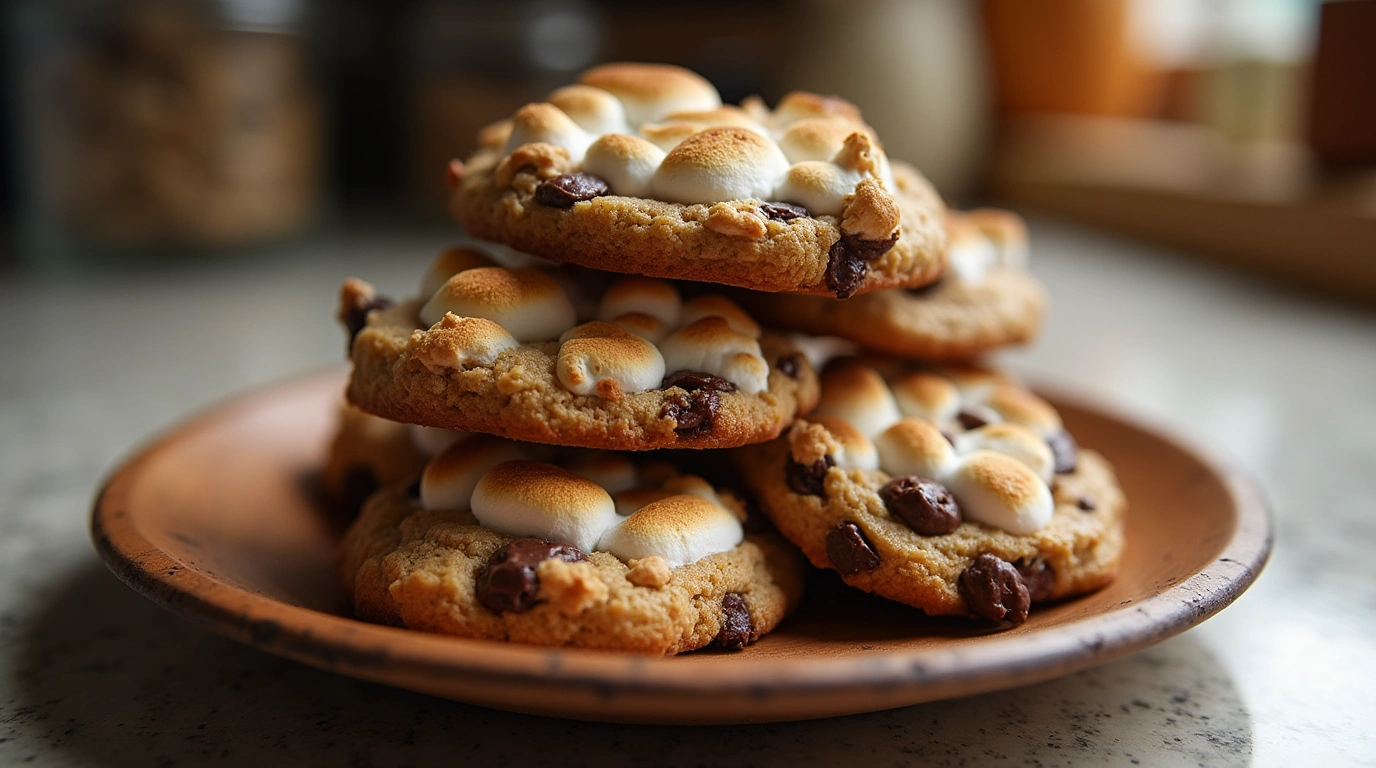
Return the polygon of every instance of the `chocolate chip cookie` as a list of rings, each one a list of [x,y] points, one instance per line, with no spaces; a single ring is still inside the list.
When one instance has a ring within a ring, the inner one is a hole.
[[[817,409],[779,440],[739,450],[746,479],[767,518],[818,567],[836,570],[847,584],[921,609],[929,614],[973,616],[1010,625],[1023,622],[1031,605],[1097,589],[1113,579],[1121,559],[1126,501],[1107,462],[1099,454],[1079,449],[1049,404],[997,373],[976,369],[919,370],[901,362],[877,360],[835,362],[822,373],[822,397]]]
[[[801,598],[803,558],[776,534],[745,530],[746,510],[739,499],[693,475],[682,475],[661,462],[637,467],[621,453],[563,451],[540,462],[530,457],[544,448],[483,435],[462,438],[431,460],[411,490],[395,485],[374,495],[343,539],[338,574],[358,616],[369,621],[458,636],[543,645],[609,649],[659,655],[675,654],[708,646],[739,649],[775,628]]]
[[[368,283],[348,280],[341,291],[339,317],[349,333],[353,370],[348,389],[348,401],[367,412],[391,420],[563,445],[625,450],[732,447],[773,438],[799,413],[809,411],[817,397],[816,375],[809,364],[786,339],[767,333],[733,301],[711,293],[684,301],[670,282],[642,277],[624,277],[582,302],[579,282],[557,270],[497,267],[481,255],[459,249],[441,254],[427,274],[419,297],[397,303],[382,299]]]
[[[815,296],[756,293],[738,297],[758,317],[774,327],[847,338],[873,351],[931,360],[968,359],[997,348],[1029,341],[1039,330],[1047,302],[1044,289],[1026,268],[1026,235],[1021,219],[1011,212],[987,209],[949,215],[949,266],[942,280],[918,289],[897,289],[877,291],[843,301]]]
[[[735,106],[723,105],[713,85],[690,71],[666,65],[606,64],[585,72],[578,81],[481,132],[479,151],[465,162],[453,161],[449,167],[450,209],[470,235],[558,261],[610,271],[732,285],[761,291],[817,294],[842,298],[879,289],[923,286],[941,275],[947,254],[942,202],[929,183],[912,167],[889,161],[876,136],[853,105],[838,98],[794,91],[771,110],[756,98]]]

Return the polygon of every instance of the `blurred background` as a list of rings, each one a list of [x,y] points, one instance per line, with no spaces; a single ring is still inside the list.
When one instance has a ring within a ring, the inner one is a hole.
[[[893,155],[916,163],[955,205],[991,201],[1050,213],[1174,246],[1350,300],[1376,301],[1376,0],[865,0],[657,3],[580,0],[508,0],[502,3],[429,0],[13,0],[6,6],[0,263],[6,271],[162,265],[193,260],[288,257],[303,244],[344,231],[444,228],[442,169],[447,159],[469,153],[476,130],[605,60],[654,60],[683,64],[708,76],[730,102],[755,93],[772,101],[795,87],[840,94],[858,103]]]

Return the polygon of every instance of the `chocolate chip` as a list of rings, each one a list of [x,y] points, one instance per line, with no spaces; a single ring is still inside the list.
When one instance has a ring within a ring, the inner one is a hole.
[[[405,492],[406,498],[413,502],[419,502],[421,495],[422,478],[418,476],[406,487]]]
[[[675,430],[678,435],[685,437],[691,437],[711,432],[714,425],[715,417],[720,405],[719,393],[712,389],[699,389],[694,391],[671,393],[659,412],[660,418],[672,418],[677,424]]]
[[[780,372],[791,379],[798,380],[801,374],[803,362],[803,357],[801,353],[794,352],[779,358],[776,362],[776,366]]]
[[[357,516],[366,500],[379,489],[379,483],[375,473],[369,466],[359,466],[349,467],[342,480],[340,496],[338,500],[341,512],[351,519]]]
[[[825,496],[824,481],[830,467],[834,466],[834,458],[829,454],[809,465],[794,461],[790,455],[787,462],[785,474],[786,483],[790,490],[799,495],[806,495]]]
[[[879,258],[895,244],[898,238],[898,231],[884,240],[867,240],[852,235],[844,234],[829,250],[826,277],[828,288],[833,291],[838,298],[847,298],[853,295],[863,281],[867,270],[867,262]]]
[[[1078,445],[1072,436],[1067,431],[1063,430],[1047,438],[1047,442],[1052,451],[1054,459],[1054,472],[1059,475],[1075,471],[1078,461]]]
[[[834,567],[843,575],[851,575],[872,570],[878,567],[880,559],[864,535],[854,523],[844,522],[827,532],[826,545],[828,557]]]
[[[1016,568],[1008,562],[989,554],[981,554],[959,577],[959,588],[973,614],[992,621],[1006,621],[1016,624],[1024,623],[1031,602],[1029,592]]]
[[[1020,561],[1016,564],[1016,568],[1029,594],[1029,598],[1032,603],[1042,602],[1048,599],[1054,590],[1055,584],[1055,572],[1044,559],[1038,558],[1030,562]]]
[[[743,648],[755,639],[753,625],[746,601],[741,594],[732,592],[724,595],[722,605],[722,620],[721,627],[714,641],[716,645],[727,649],[738,650]]]
[[[535,605],[539,584],[536,567],[547,559],[557,558],[569,563],[587,560],[586,555],[575,547],[534,538],[522,538],[514,540],[495,552],[479,573],[476,582],[476,596],[481,604],[496,613],[527,611]]]
[[[370,311],[387,309],[393,305],[393,300],[386,296],[378,295],[369,300],[356,303],[345,311],[342,319],[348,332],[348,341],[346,345],[346,355],[351,354],[353,342],[358,334],[366,326],[367,316]]]
[[[961,511],[955,497],[940,483],[914,475],[908,475],[893,479],[880,488],[879,495],[888,510],[901,518],[917,533],[923,535],[943,535],[954,531],[962,521]]]
[[[810,213],[804,206],[783,202],[772,202],[761,204],[760,209],[770,220],[786,221],[798,218],[805,218],[810,217]]]
[[[957,420],[967,430],[973,430],[999,420],[998,414],[986,406],[973,405],[962,408],[957,416]]]
[[[595,176],[581,172],[575,172],[554,177],[541,182],[537,187],[535,193],[536,201],[547,206],[559,208],[570,208],[576,203],[608,194],[609,188],[606,182]]]
[[[717,376],[703,372],[686,370],[680,370],[665,377],[662,384],[662,389],[668,389],[676,386],[689,391],[704,389],[727,393],[736,391],[736,386],[733,382]]]
[[[1086,496],[1079,496],[1076,501],[1076,504],[1079,509],[1086,512],[1094,512],[1097,508],[1097,504],[1094,499]]]

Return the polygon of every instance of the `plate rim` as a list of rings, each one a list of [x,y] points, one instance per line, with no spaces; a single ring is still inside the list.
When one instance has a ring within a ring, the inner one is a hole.
[[[1119,422],[1191,455],[1220,479],[1233,504],[1235,529],[1208,566],[1146,598],[1031,635],[981,636],[981,642],[957,648],[877,651],[818,659],[781,659],[743,665],[732,656],[697,656],[694,664],[627,653],[514,644],[438,635],[374,624],[287,603],[234,586],[185,565],[142,535],[126,510],[129,492],[145,467],[158,454],[187,435],[230,419],[263,399],[294,390],[319,388],[324,380],[342,380],[341,369],[331,368],[267,382],[205,406],[140,444],[111,470],[93,502],[89,531],[100,559],[121,581],[151,601],[198,626],[265,651],[330,670],[386,681],[386,675],[369,676],[368,669],[402,669],[413,674],[544,685],[558,684],[649,693],[759,695],[763,689],[813,693],[959,683],[963,695],[1037,682],[1112,660],[1185,631],[1220,612],[1255,582],[1269,559],[1274,543],[1273,511],[1252,475],[1202,443],[1136,414],[1127,415],[1088,396],[1043,386],[1033,387],[1057,402]],[[704,665],[732,664],[734,676],[704,674]]]

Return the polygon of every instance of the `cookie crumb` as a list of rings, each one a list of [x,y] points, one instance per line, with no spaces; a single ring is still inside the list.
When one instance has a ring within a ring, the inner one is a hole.
[[[560,559],[549,559],[540,563],[536,570],[539,582],[538,599],[554,604],[564,615],[573,616],[608,600],[609,588],[599,577],[594,566],[588,562],[576,562],[570,563]]]
[[[626,577],[629,582],[637,586],[659,589],[668,584],[672,579],[672,571],[665,560],[661,556],[653,555],[645,558],[633,559],[628,562],[630,569]]]
[[[729,203],[722,202],[712,206],[708,211],[704,226],[708,229],[727,236],[736,236],[756,240],[764,238],[767,233],[766,221],[754,211],[742,210]]]
[[[561,175],[568,169],[570,159],[567,150],[550,144],[542,143],[530,143],[518,147],[510,154],[504,157],[494,172],[494,179],[501,188],[510,187],[517,173],[527,170],[533,171],[537,178],[544,180]]]

